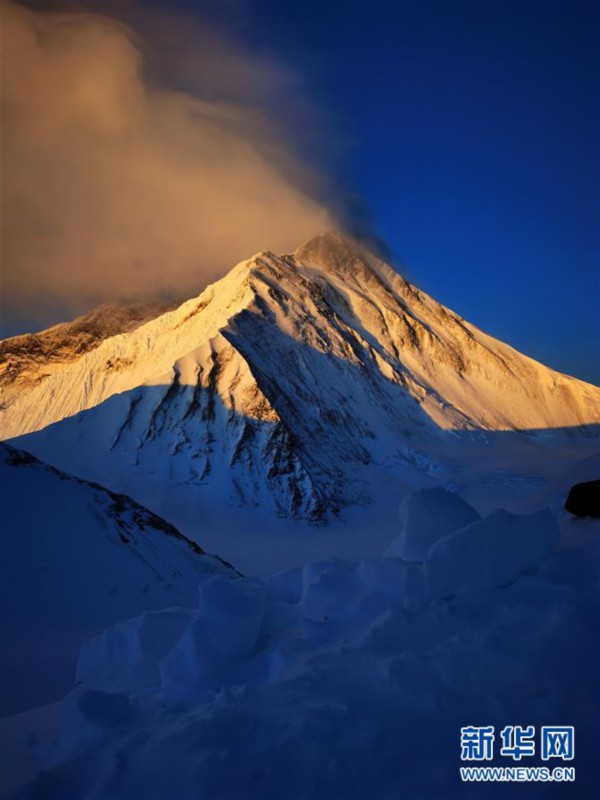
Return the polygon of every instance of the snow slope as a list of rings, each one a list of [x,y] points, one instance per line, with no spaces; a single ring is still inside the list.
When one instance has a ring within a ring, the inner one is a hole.
[[[31,800],[76,796],[80,800],[131,798],[193,800],[353,800],[511,798],[516,794],[513,784],[460,784],[460,727],[470,725],[496,726],[496,766],[541,766],[540,753],[519,763],[499,754],[500,730],[507,725],[544,725],[576,726],[576,784],[528,784],[520,794],[529,798],[596,797],[599,774],[597,761],[600,649],[597,636],[600,617],[600,524],[587,526],[587,536],[575,547],[558,547],[557,523],[548,511],[520,517],[500,512],[439,538],[420,564],[391,558],[323,561],[268,578],[228,581],[218,576],[202,585],[196,612],[170,610],[121,624],[87,643],[78,662],[79,687],[63,701],[60,742],[44,756],[46,768],[21,797]],[[476,570],[467,554],[476,553]],[[436,511],[444,519],[444,502]]]
[[[525,449],[537,464],[532,481],[598,449],[600,418],[600,389],[552,371],[480,331],[399,276],[393,269],[339,234],[329,233],[310,241],[291,255],[278,256],[266,251],[236,266],[228,275],[191,300],[128,333],[111,337],[70,363],[49,362],[43,379],[18,394],[8,396],[0,413],[0,433],[61,468],[126,492],[169,517],[187,503],[195,514],[210,505],[256,507],[271,515],[325,522],[345,507],[369,504],[383,486],[393,492],[454,481],[464,466],[460,453],[471,447],[470,463],[491,462],[493,480],[496,459],[489,457],[490,448],[509,442],[505,483],[514,483],[515,455]],[[555,435],[570,452],[555,466],[545,451],[556,448]],[[459,479],[473,483],[473,473],[468,471]]]
[[[64,474],[25,453],[0,444],[0,490],[2,501],[2,521],[0,575],[0,595],[2,652],[1,665],[1,716],[55,700],[73,685],[75,659],[84,637],[98,633],[124,616],[173,605],[193,605],[196,601],[198,584],[214,574],[237,578],[237,573],[223,561],[204,552],[174,528],[127,497]]]

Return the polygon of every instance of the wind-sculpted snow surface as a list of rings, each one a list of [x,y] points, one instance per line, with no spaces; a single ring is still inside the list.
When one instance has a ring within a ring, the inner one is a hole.
[[[0,607],[2,614],[2,691],[0,697],[3,715],[57,700],[73,683],[75,662],[83,639],[129,615],[173,605],[193,605],[199,582],[218,573],[229,579],[239,577],[234,569],[216,557],[205,554],[199,546],[184,537],[174,527],[125,496],[115,494],[98,485],[79,480],[41,463],[29,454],[0,444],[0,483],[2,495],[2,525],[0,571]]]
[[[600,703],[598,643],[600,532],[597,524],[587,524],[585,542],[574,548],[556,550],[556,522],[548,512],[520,518],[498,513],[439,539],[421,564],[394,558],[314,563],[267,579],[228,581],[219,576],[201,585],[197,611],[163,611],[121,624],[87,643],[80,657],[78,676],[81,685],[64,700],[60,741],[46,756],[46,769],[23,796],[33,800],[76,797],[80,800],[164,800],[376,800],[514,797],[514,786],[458,783],[461,725],[567,724],[576,726],[576,785],[527,785],[527,797],[592,797],[597,783],[598,708]],[[470,552],[477,552],[477,578],[468,577]],[[435,563],[433,582],[428,565]]]
[[[388,479],[399,492],[455,479],[456,452],[475,441],[486,447],[513,431],[525,432],[510,448],[513,455],[526,446],[544,463],[547,431],[569,428],[575,439],[565,439],[572,450],[587,435],[597,434],[600,421],[600,389],[546,368],[487,335],[407,282],[386,264],[334,232],[311,241],[289,256],[260,252],[193,299],[129,332],[109,338],[68,364],[51,360],[39,381],[18,393],[5,393],[0,416],[0,433],[4,438],[20,436],[20,445],[61,468],[128,493],[167,516],[180,507],[254,506],[271,515],[325,522],[346,507],[366,505]]]

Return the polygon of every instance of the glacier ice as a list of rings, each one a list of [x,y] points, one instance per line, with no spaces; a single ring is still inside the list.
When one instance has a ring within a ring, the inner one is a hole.
[[[110,692],[136,691],[160,685],[160,662],[173,648],[175,644],[192,621],[193,613],[192,609],[172,608],[158,611],[148,611],[137,617],[120,623],[87,640],[82,647],[77,664],[76,677],[77,683],[99,691]]]
[[[500,509],[483,519],[447,535],[437,541],[429,551],[426,567],[429,594],[434,597],[455,593],[465,593],[500,586],[514,580],[520,575],[536,567],[558,544],[559,532],[555,518],[549,510],[526,515],[516,515]]]
[[[204,583],[200,588],[200,598],[198,608],[193,620],[174,647],[164,660],[161,667],[161,687],[166,697],[173,699],[205,696],[210,690],[219,689],[228,679],[229,670],[235,675],[237,665],[251,659],[257,648],[263,617],[269,601],[269,595],[264,586],[256,579],[233,581],[218,576]]]
[[[67,795],[77,775],[78,800],[121,800],[132,797],[219,800],[351,800],[429,797],[458,800],[466,795],[458,777],[459,727],[468,724],[574,724],[577,729],[577,786],[582,796],[592,796],[597,774],[595,747],[600,733],[593,709],[599,705],[597,621],[600,610],[600,526],[586,526],[587,537],[576,546],[559,546],[555,518],[548,512],[518,516],[499,511],[437,539],[423,564],[392,558],[322,560],[266,579],[246,578],[231,582],[219,576],[202,583],[197,608],[180,616],[172,609],[121,624],[86,645],[80,668],[81,685],[65,699],[60,740],[47,757],[47,767],[25,796],[33,800]],[[511,798],[512,787],[496,785],[492,796],[482,784],[476,797]],[[529,785],[527,798],[547,797],[548,785]],[[141,639],[155,631],[157,642],[140,647]],[[118,662],[125,677],[120,683],[115,670]],[[162,684],[156,683],[157,660]]]
[[[406,496],[400,505],[400,531],[398,537],[392,541],[386,552],[386,556],[397,556],[409,561],[426,559],[430,547],[439,539],[451,532],[478,520],[480,515],[464,500],[458,495],[440,487],[435,487],[413,492]]]

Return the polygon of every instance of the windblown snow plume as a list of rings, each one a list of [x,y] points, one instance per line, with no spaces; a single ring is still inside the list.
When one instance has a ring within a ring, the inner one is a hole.
[[[315,176],[299,161],[270,109],[290,106],[284,98],[299,92],[296,78],[277,63],[247,51],[230,38],[205,26],[198,33],[194,53],[195,82],[182,91],[174,68],[155,76],[146,58],[154,42],[143,40],[121,22],[99,14],[32,10],[11,2],[2,3],[3,92],[2,97],[2,220],[4,301],[10,326],[52,321],[101,301],[156,298],[164,294],[194,294],[229,265],[262,248],[285,250],[328,224],[328,215],[313,197],[320,195]],[[176,89],[164,86],[165,76]]]

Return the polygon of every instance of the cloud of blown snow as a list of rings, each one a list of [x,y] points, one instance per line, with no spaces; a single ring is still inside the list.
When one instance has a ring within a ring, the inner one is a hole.
[[[261,249],[287,251],[332,223],[319,197],[325,196],[319,178],[300,160],[272,109],[290,107],[287,97],[302,94],[296,76],[268,58],[248,52],[236,39],[204,24],[180,38],[182,25],[161,25],[154,61],[152,32],[135,30],[116,18],[86,11],[61,11],[51,4],[41,11],[6,1],[1,5],[3,34],[2,149],[2,277],[5,324],[18,319],[33,326],[104,300],[193,295],[239,260]]]

